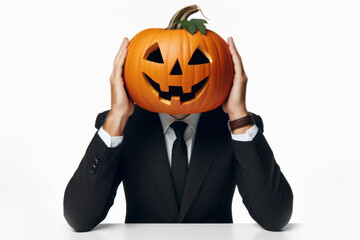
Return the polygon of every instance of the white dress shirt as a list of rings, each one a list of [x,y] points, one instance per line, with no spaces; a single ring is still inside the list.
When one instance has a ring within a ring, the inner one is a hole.
[[[168,114],[163,113],[159,113],[159,117],[163,128],[163,132],[165,140],[165,143],[169,161],[171,167],[171,162],[172,148],[173,144],[176,139],[175,131],[169,126],[177,119]],[[187,147],[188,157],[188,164],[190,161],[191,155],[196,133],[197,127],[201,113],[197,113],[193,114],[190,114],[185,118],[181,120],[185,122],[189,125],[185,129],[184,135],[184,139],[186,143]],[[109,148],[113,148],[119,145],[123,141],[123,136],[115,136],[111,137],[109,133],[108,133],[101,127],[98,132],[100,137]],[[258,128],[255,124],[250,128],[243,134],[233,134],[230,130],[232,139],[238,141],[251,141],[258,132]]]

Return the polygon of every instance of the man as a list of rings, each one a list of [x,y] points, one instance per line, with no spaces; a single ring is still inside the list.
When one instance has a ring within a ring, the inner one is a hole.
[[[173,115],[150,112],[136,106],[126,94],[122,77],[122,69],[125,59],[129,40],[125,38],[115,59],[113,71],[110,78],[111,88],[111,109],[98,115],[95,126],[98,130],[91,141],[81,162],[68,184],[64,196],[64,215],[69,225],[77,231],[89,231],[104,219],[113,203],[118,187],[122,180],[126,199],[126,223],[232,223],[231,205],[236,184],[251,217],[266,230],[281,230],[289,221],[292,213],[293,199],[292,191],[275,160],[272,152],[263,134],[263,123],[260,116],[253,114],[254,123],[229,130],[228,120],[249,119],[245,101],[247,78],[239,55],[232,38],[228,38],[229,48],[233,59],[235,71],[232,89],[226,102],[220,107],[208,112],[187,115],[183,114]]]

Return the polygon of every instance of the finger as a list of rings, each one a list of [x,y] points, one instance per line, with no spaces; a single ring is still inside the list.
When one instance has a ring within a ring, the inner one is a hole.
[[[119,50],[116,56],[114,62],[114,66],[118,61],[119,59],[123,49],[127,47],[129,43],[129,41],[127,37],[126,36],[123,40]]]
[[[242,75],[242,68],[241,59],[239,54],[237,50],[232,37],[229,37],[228,39],[229,49],[231,53],[233,62],[234,64],[235,74],[240,74],[241,77]]]
[[[119,60],[120,57],[124,48],[127,48],[129,44],[129,41],[126,37],[124,38],[118,53],[115,58],[114,63],[115,66]]]
[[[119,59],[118,66],[118,67],[123,68],[124,63],[126,58],[127,52],[127,48],[124,48],[122,53]]]
[[[242,73],[242,76],[247,79],[247,78],[244,68],[242,60],[242,59],[240,56],[240,61]]]
[[[239,61],[238,68],[234,71],[238,71],[238,72],[246,81],[247,79],[247,78],[243,64],[242,59],[239,53],[238,52],[232,37],[229,37],[228,40],[230,47],[231,48],[232,48],[232,55],[236,55],[235,56]],[[236,59],[235,62],[233,57],[234,64],[238,62],[237,61]],[[231,51],[231,49],[229,50]],[[236,66],[234,67],[236,68]]]
[[[114,72],[116,68],[119,63],[119,61],[123,53],[124,49],[128,49],[127,48],[129,44],[129,40],[126,38],[124,38],[119,54],[117,55],[114,61],[113,70]]]
[[[240,56],[235,45],[234,41],[232,37],[229,37],[228,39],[228,43],[230,48],[232,52],[236,57],[240,58]]]
[[[119,62],[115,65],[114,74],[115,79],[121,79],[122,77],[123,67],[127,53],[127,48],[124,48],[119,58]]]
[[[114,65],[121,54],[121,52],[125,43],[125,38],[124,38],[118,51],[114,59]]]
[[[118,64],[119,59],[123,52],[123,48],[122,48],[119,53],[119,56],[118,54],[114,60],[113,66],[113,70],[114,72]]]

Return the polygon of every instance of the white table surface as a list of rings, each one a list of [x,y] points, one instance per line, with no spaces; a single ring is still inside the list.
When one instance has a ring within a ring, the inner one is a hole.
[[[273,232],[265,230],[255,223],[214,224],[115,224],[101,223],[92,230],[88,232],[75,232],[70,226],[65,223],[56,223],[48,219],[43,221],[38,220],[23,222],[22,220],[18,221],[5,221],[0,227],[0,235],[1,239],[12,240],[114,240],[196,240],[211,240],[215,239],[224,240],[313,240],[325,239],[327,240],[338,239],[358,239],[359,234],[356,228],[348,222],[347,226],[339,224],[342,222],[334,222],[334,225],[327,222],[321,221],[310,223],[290,223],[281,231],[277,232]]]
[[[81,233],[73,231],[69,226],[63,225],[61,232],[65,240],[79,240],[77,239],[96,240],[125,239],[134,240],[140,240],[144,239],[149,240],[165,240],[176,239],[180,240],[203,239],[209,240],[216,239],[232,240],[233,239],[262,240],[273,239],[281,240],[294,239],[299,239],[299,233],[301,228],[301,224],[290,224],[285,227],[283,231],[275,232],[266,231],[256,224],[100,224],[91,231]]]

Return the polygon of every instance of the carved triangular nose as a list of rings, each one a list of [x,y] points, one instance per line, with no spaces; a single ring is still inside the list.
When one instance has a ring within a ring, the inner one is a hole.
[[[171,75],[182,75],[182,71],[178,60],[178,58],[170,74]]]

